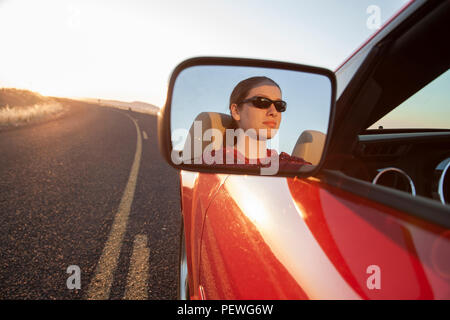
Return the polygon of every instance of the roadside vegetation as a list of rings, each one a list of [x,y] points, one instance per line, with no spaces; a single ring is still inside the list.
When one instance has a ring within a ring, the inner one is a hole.
[[[31,91],[12,88],[0,88],[0,127],[14,127],[36,122],[56,116],[64,112],[65,108],[56,99],[49,97],[45,97],[37,93]]]

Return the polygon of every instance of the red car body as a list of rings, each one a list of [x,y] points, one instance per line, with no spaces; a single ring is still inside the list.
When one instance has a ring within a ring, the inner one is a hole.
[[[189,294],[191,299],[450,299],[450,232],[448,228],[410,214],[407,209],[399,210],[360,195],[346,191],[319,178],[313,177],[305,179],[200,173],[180,171],[182,209],[188,270]],[[348,73],[355,73],[367,54],[367,48],[373,45],[399,23],[409,17],[415,9],[411,2],[385,27],[349,59],[337,72],[342,74],[341,86],[345,86],[351,77]]]
[[[450,249],[450,231],[418,219],[411,218],[409,214],[392,209],[344,191],[313,178],[307,179],[214,175],[182,172],[182,205],[186,238],[190,240],[186,245],[190,278],[191,299],[445,299],[450,297],[448,256]],[[376,264],[381,270],[381,289],[369,289],[367,284],[372,274],[368,268]],[[241,198],[237,195],[244,190]]]

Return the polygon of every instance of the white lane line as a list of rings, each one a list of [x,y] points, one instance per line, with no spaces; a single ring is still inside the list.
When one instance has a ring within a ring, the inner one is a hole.
[[[123,299],[128,300],[148,300],[148,292],[147,288],[149,279],[149,249],[147,246],[147,236],[143,235],[137,235],[134,241],[133,251],[130,263],[130,268],[127,279],[127,283],[125,293]]]
[[[146,141],[148,138],[147,134],[144,130],[143,132],[143,137]]]
[[[128,181],[125,189],[108,238],[97,266],[96,272],[90,283],[87,295],[87,299],[102,300],[109,298],[114,272],[116,269],[127,224],[131,206],[133,200],[141,158],[142,150],[142,141],[140,133],[140,129],[136,121],[131,117],[126,115],[132,120],[136,127],[137,133],[137,143],[135,156]]]

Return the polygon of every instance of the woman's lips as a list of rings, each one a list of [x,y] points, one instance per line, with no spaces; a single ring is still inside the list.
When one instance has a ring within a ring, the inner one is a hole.
[[[262,123],[271,128],[275,128],[276,126],[276,122],[274,121],[265,121]]]

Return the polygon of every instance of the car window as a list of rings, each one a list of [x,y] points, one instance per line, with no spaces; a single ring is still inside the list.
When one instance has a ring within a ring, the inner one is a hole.
[[[450,69],[442,74],[398,106],[393,110],[367,129],[376,129],[381,126],[385,129],[420,128],[437,129],[450,129]]]

